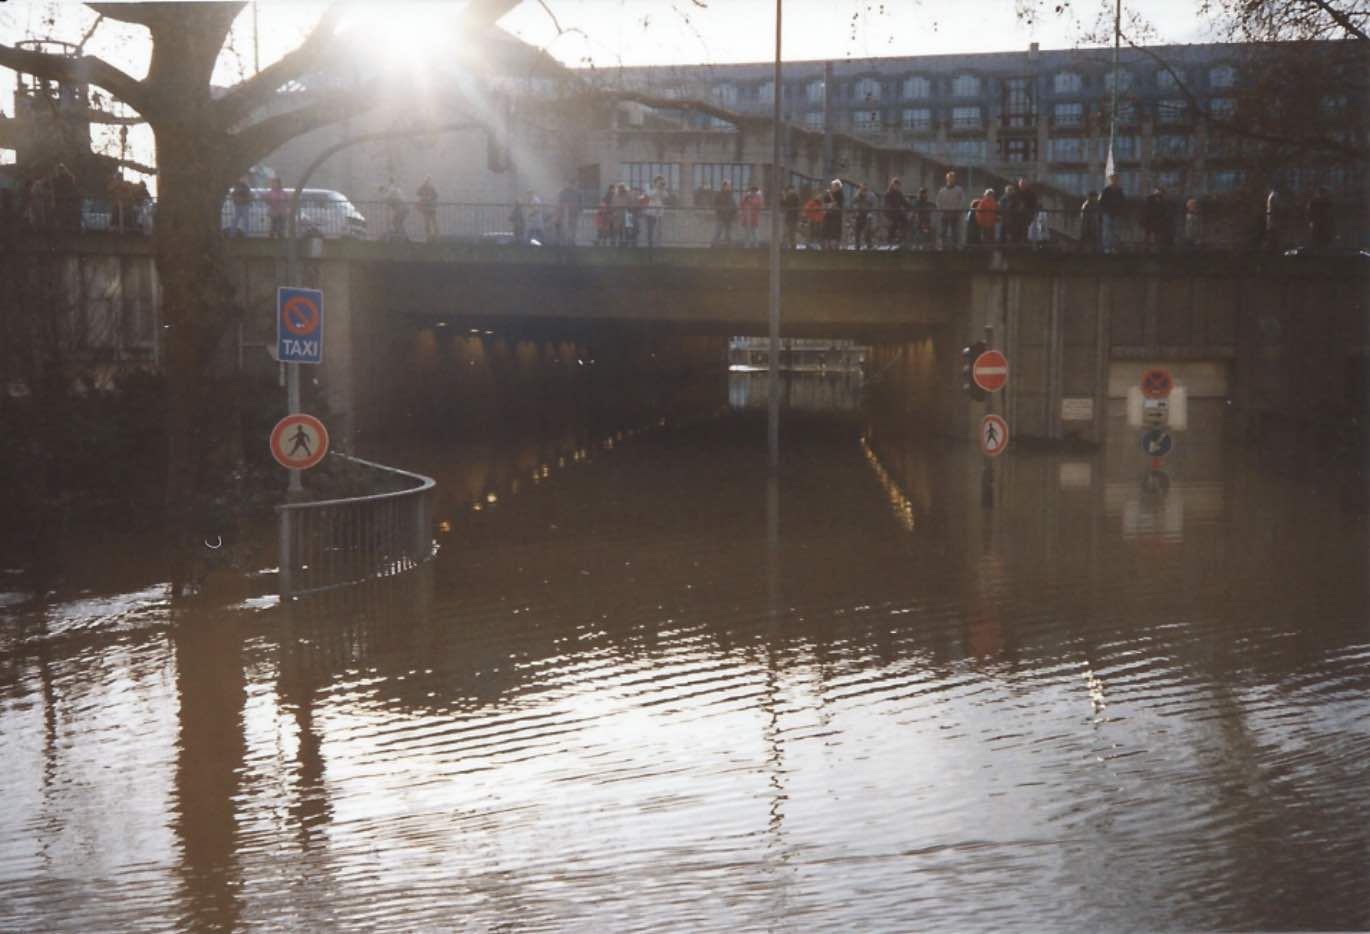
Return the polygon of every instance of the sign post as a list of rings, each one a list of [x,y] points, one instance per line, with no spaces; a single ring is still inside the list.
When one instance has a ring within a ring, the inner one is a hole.
[[[974,386],[984,393],[985,409],[979,432],[979,444],[985,460],[982,478],[982,507],[992,510],[994,498],[994,459],[1007,448],[1009,431],[1006,421],[994,411],[994,393],[1003,388],[1008,379],[1008,361],[1003,353],[993,348],[994,326],[987,324],[984,328],[984,345],[987,349],[972,360],[970,376]]]
[[[287,369],[287,417],[299,415],[301,407],[299,374],[298,367],[301,363],[315,365],[322,363],[323,295],[321,290],[284,286],[277,289],[277,357]],[[288,492],[293,495],[302,492],[300,468],[287,463],[278,456],[277,459],[290,468]],[[324,448],[328,441],[324,432]],[[275,449],[273,432],[273,455]]]

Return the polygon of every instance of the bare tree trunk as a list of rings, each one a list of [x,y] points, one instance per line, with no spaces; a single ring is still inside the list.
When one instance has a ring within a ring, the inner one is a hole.
[[[234,300],[224,270],[220,214],[224,190],[217,184],[206,185],[206,179],[223,179],[224,172],[214,131],[181,126],[157,128],[157,154],[160,171],[154,246],[162,294],[162,313],[168,404],[167,413],[168,475],[166,493],[167,526],[174,549],[172,580],[174,592],[182,596],[193,584],[193,569],[203,537],[221,530],[211,529],[213,489],[234,419],[230,406],[218,404],[215,391],[223,375],[220,346],[234,315]]]

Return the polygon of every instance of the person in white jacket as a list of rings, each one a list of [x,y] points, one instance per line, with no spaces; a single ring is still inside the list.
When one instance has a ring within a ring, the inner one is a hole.
[[[938,212],[939,245],[942,250],[958,248],[961,243],[961,221],[966,209],[966,199],[964,190],[958,185],[955,171],[948,171],[945,177],[946,184],[935,194],[934,204]]]

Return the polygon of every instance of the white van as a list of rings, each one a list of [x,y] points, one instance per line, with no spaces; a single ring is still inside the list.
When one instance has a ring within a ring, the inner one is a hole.
[[[307,188],[301,191],[296,227],[298,236],[314,236],[330,239],[350,238],[365,239],[367,235],[367,221],[345,195],[334,190]],[[247,237],[270,237],[269,207],[265,197],[269,189],[253,188],[254,201],[248,208]],[[230,195],[225,198],[221,213],[221,226],[226,236],[233,232],[235,208]],[[286,189],[287,193],[293,193],[293,189]]]

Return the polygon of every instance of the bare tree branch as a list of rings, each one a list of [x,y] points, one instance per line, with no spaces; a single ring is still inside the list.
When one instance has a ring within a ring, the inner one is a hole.
[[[217,122],[225,129],[232,128],[269,100],[283,85],[302,76],[320,62],[326,49],[334,40],[334,33],[344,9],[340,3],[329,7],[301,45],[247,80],[240,83],[213,104]]]
[[[1314,6],[1321,10],[1336,23],[1344,29],[1346,33],[1363,41],[1370,39],[1366,32],[1357,26],[1345,12],[1336,8],[1326,0],[1309,0]]]
[[[1126,33],[1120,32],[1120,36],[1130,47],[1149,58],[1171,76],[1177,88],[1190,106],[1210,126],[1232,135],[1257,142],[1280,145],[1307,152],[1329,152],[1359,160],[1365,160],[1367,155],[1364,148],[1351,145],[1331,137],[1300,137],[1263,131],[1236,120],[1215,116],[1172,64],[1153,48],[1135,43]]]
[[[0,66],[41,78],[57,81],[83,82],[101,87],[136,111],[145,115],[150,104],[150,97],[144,84],[100,58],[93,56],[71,57],[0,45]]]
[[[378,103],[380,98],[363,98],[352,92],[337,92],[317,97],[309,103],[290,111],[268,117],[230,135],[231,154],[228,163],[235,167],[232,174],[270,154],[294,137],[365,112]]]

